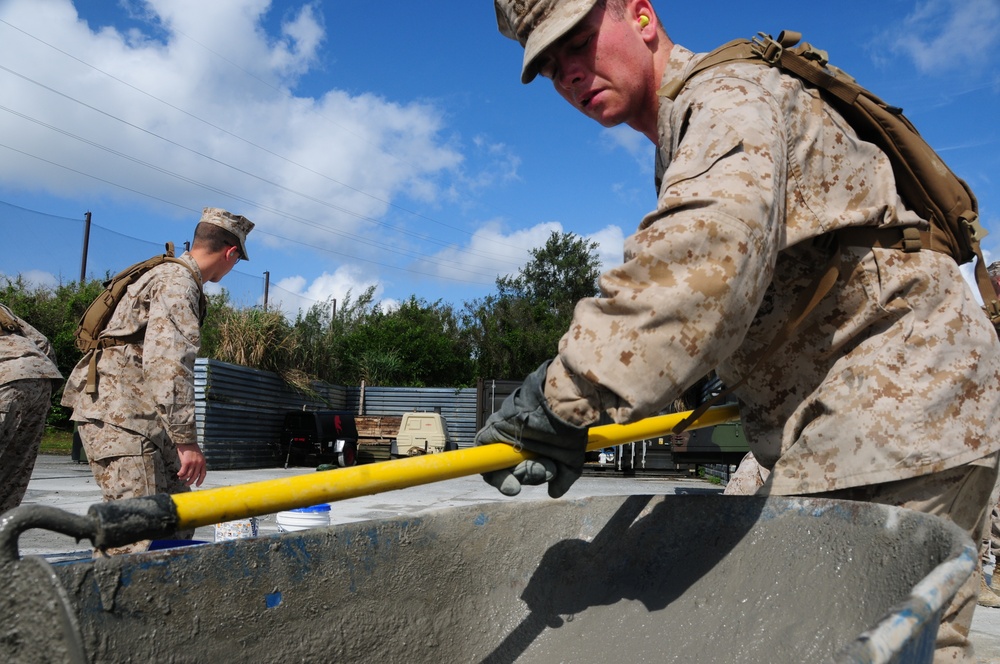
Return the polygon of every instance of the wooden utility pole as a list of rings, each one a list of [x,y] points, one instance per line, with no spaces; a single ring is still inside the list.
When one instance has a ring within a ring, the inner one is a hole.
[[[80,278],[80,284],[83,285],[86,280],[86,272],[89,244],[89,238],[91,223],[91,212],[87,211],[85,214],[85,224],[83,242]]]
[[[268,309],[269,280],[269,271],[264,271],[264,287],[263,310],[265,313]]]

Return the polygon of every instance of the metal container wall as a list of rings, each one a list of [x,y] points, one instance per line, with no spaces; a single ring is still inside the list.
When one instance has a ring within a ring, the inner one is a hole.
[[[2,661],[36,661],[25,655],[44,653],[55,661],[68,661],[75,650],[87,661],[283,662],[639,662],[797,664],[804,662],[930,663],[941,610],[975,568],[976,551],[965,532],[939,518],[881,505],[813,499],[686,495],[597,497],[580,500],[506,501],[270,536],[52,566],[34,557],[0,566],[0,582],[10,591],[0,598],[0,616],[6,634],[0,645]]]
[[[362,389],[316,382],[312,384],[313,394],[306,394],[286,384],[276,374],[200,357],[195,363],[195,389],[198,438],[211,468],[222,469],[277,467],[285,462],[280,442],[285,413],[292,410],[344,410],[358,413],[362,400]],[[476,390],[472,388],[418,388],[366,387],[363,392],[364,415],[400,415],[409,411],[438,411],[446,418],[451,439],[461,447],[472,446],[476,431]]]
[[[307,395],[289,386],[275,374],[218,361],[198,358],[195,365],[196,418],[199,442],[203,448],[210,468],[221,469],[277,467],[283,460],[279,444],[285,414],[291,410],[346,409],[346,388],[318,383],[314,385],[315,395]]]

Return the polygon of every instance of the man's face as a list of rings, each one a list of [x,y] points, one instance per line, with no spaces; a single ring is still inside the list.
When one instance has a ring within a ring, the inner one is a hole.
[[[651,69],[650,52],[628,10],[624,18],[617,18],[600,6],[595,6],[593,10],[562,38],[554,43],[539,56],[539,73],[552,81],[557,92],[573,106],[589,117],[608,127],[630,122],[643,111],[651,92],[655,100],[655,85],[650,91]]]

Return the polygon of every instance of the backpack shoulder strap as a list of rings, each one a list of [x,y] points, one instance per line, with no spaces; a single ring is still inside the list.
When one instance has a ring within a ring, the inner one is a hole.
[[[687,75],[664,86],[658,91],[659,95],[674,100],[692,77],[706,70],[719,65],[737,61],[755,61],[760,62],[760,58],[753,52],[753,43],[747,39],[736,39],[716,48],[699,61]]]
[[[177,263],[188,269],[197,284],[199,293],[199,324],[203,323],[207,310],[207,298],[204,292],[202,279],[198,271],[187,262],[175,256],[173,242],[166,242],[164,253],[135,264],[120,272],[105,283],[105,291],[91,306],[81,319],[76,332],[77,347],[89,358],[85,393],[90,394],[96,393],[97,385],[97,364],[101,350],[110,347],[141,343],[141,339],[130,337],[100,337],[102,332],[128,287],[151,269],[168,262]]]
[[[750,62],[763,65],[777,66],[835,95],[847,104],[853,104],[862,90],[853,79],[840,70],[827,65],[828,57],[827,53],[806,43],[797,46],[802,34],[794,31],[781,31],[776,40],[763,32],[752,39],[736,39],[716,48],[699,61],[686,76],[660,89],[660,95],[674,99],[692,77],[713,67],[733,62]]]

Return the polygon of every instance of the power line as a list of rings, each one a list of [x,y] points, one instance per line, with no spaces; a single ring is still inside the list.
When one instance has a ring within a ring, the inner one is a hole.
[[[295,190],[268,179],[222,161],[204,153],[181,144],[93,106],[0,64],[0,70],[6,71],[26,81],[120,123],[186,151],[269,185],[299,196],[318,204],[399,232],[446,247],[448,243],[441,242],[415,233],[394,229],[391,225]],[[276,208],[260,205],[251,200],[217,188],[194,179],[186,177],[63,130],[26,115],[5,107],[0,107],[23,118],[108,152],[197,186],[225,195],[231,196],[246,203],[274,212],[292,220],[384,249],[384,245],[353,234],[306,221],[300,217],[282,212]],[[433,263],[440,262],[430,256],[419,252],[415,252],[418,256],[423,256]],[[389,249],[395,253],[407,254]],[[477,252],[470,251],[474,256]]]
[[[348,258],[352,260],[366,262],[393,270],[461,283],[471,283],[485,286],[486,282],[477,282],[461,279],[457,279],[437,274],[429,273],[363,258],[350,254],[312,245],[288,238],[284,238],[258,229],[257,232],[298,244],[309,247],[315,250]],[[197,214],[199,210],[139,191],[79,170],[49,160],[0,143],[1,147],[48,164],[109,185]]]
[[[131,262],[127,255],[118,255],[123,241],[145,246],[147,251],[155,251],[163,246],[162,242],[151,241],[112,229],[97,223],[90,223],[91,232],[100,231],[102,239],[101,243],[105,250],[111,249],[117,260],[109,263],[106,259],[104,265],[97,266],[91,265],[91,274],[104,274],[109,277],[121,269],[123,263]],[[229,274],[226,286],[220,287],[230,295],[240,290],[235,286],[233,277],[239,277],[238,283],[242,282],[244,286],[243,297],[249,296],[252,301],[261,297],[260,291],[251,295],[245,287],[251,282],[259,289],[263,287],[264,277],[254,274],[250,274],[238,269],[233,269]],[[37,223],[58,222],[69,223],[79,226],[85,222],[79,217],[67,217],[30,209],[0,199],[0,206],[10,208],[35,217],[44,217],[46,221]],[[270,287],[272,294],[279,291],[296,300],[302,306],[307,308],[314,304],[320,304],[320,301],[306,295],[294,292],[272,283]],[[21,219],[22,215],[7,213],[0,215],[0,229],[9,224],[17,225]],[[31,268],[54,275],[61,274],[61,270],[50,272],[51,266],[41,267],[36,264]],[[44,233],[48,232],[32,222],[30,226],[35,233]],[[0,272],[0,280],[11,280],[10,276]],[[117,242],[108,244],[109,237]],[[47,252],[46,256],[51,257],[51,252]],[[0,255],[4,248],[0,245]],[[11,258],[4,255],[5,260]]]
[[[0,18],[1,23],[99,73],[170,108],[281,160],[386,205],[427,221],[469,236],[475,235],[462,228],[450,225],[391,202],[335,179],[326,174],[299,163],[232,132],[121,79]],[[243,73],[282,95],[294,99],[288,92],[271,85],[210,48],[179,30],[174,31]],[[448,244],[436,241],[433,237],[402,230],[380,221],[345,209],[332,206],[339,211],[417,238],[444,246]],[[98,112],[102,111],[6,68],[1,67],[18,76]],[[362,140],[366,139],[323,114],[318,114],[325,120]],[[257,176],[198,152],[193,151],[201,156],[253,177]],[[322,204],[323,202],[264,179],[268,183]],[[470,249],[469,253],[489,258],[505,258],[501,255],[478,252]],[[137,126],[105,113],[109,117],[145,132]],[[146,132],[184,149],[189,149],[151,132]],[[401,161],[399,157],[383,151],[376,146],[371,146],[380,152]],[[518,249],[522,247],[501,242],[496,243]]]
[[[204,183],[138,158],[64,130],[1,105],[0,109],[68,137],[173,178],[240,201],[318,230],[353,240],[380,250],[387,251],[409,258],[427,258],[433,263],[444,265],[447,264],[421,252],[410,252],[387,247],[383,244],[364,237],[329,227],[257,202],[234,193]],[[487,277],[493,273],[470,270],[458,266],[452,268],[462,272]],[[290,238],[271,233],[273,237],[288,241],[295,241]],[[308,197],[318,203],[325,204],[320,200]],[[48,160],[42,160],[51,164],[58,165]],[[7,69],[1,65],[0,69]],[[337,206],[331,206],[338,210]]]

